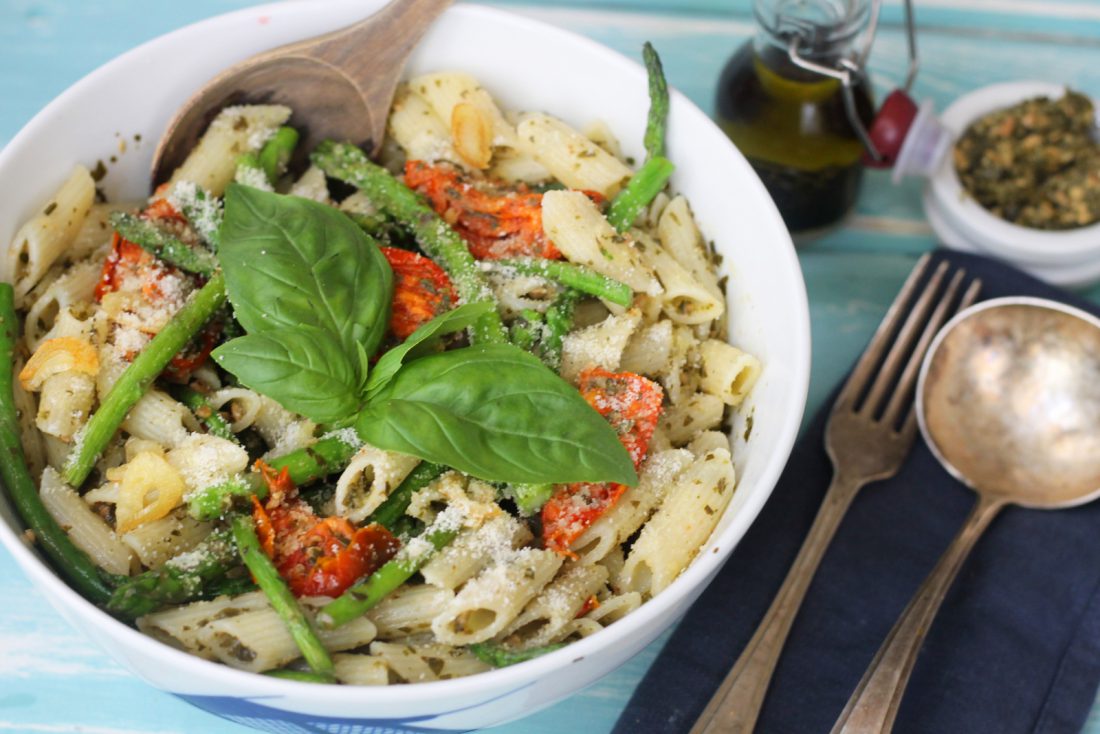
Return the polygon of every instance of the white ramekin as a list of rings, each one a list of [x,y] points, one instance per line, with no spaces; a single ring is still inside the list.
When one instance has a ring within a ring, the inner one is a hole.
[[[951,154],[947,154],[923,193],[925,212],[934,230],[945,245],[998,257],[1038,276],[1060,285],[1083,285],[1100,277],[1100,224],[1070,230],[1048,231],[1020,226],[997,217],[967,195],[956,172]],[[944,111],[940,120],[956,140],[978,117],[1036,96],[1060,97],[1067,91],[1064,85],[1035,81],[1015,81],[984,87],[962,96]]]

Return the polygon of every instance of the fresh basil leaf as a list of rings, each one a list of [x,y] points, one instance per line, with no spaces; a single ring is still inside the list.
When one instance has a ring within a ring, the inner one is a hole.
[[[233,339],[214,350],[213,356],[217,364],[236,376],[241,383],[274,400],[287,409],[305,416],[317,422],[331,422],[352,416],[360,406],[358,377],[356,367],[349,359],[335,335],[317,327],[297,326],[271,329],[259,334],[251,334]]]
[[[356,354],[356,344],[363,344],[369,356],[376,350],[387,328],[393,287],[392,270],[377,245],[341,211],[303,198],[279,195],[239,185],[230,185],[225,196],[225,214],[220,233],[219,259],[225,274],[228,296],[239,320],[249,334],[258,334],[280,327],[313,326],[337,334],[347,354]]]
[[[359,383],[359,393],[365,394],[368,378],[371,373],[370,360],[369,356],[365,348],[361,343],[356,343],[355,359],[358,367]]]
[[[366,396],[368,400],[372,398],[392,379],[405,361],[419,356],[417,347],[428,345],[435,338],[469,328],[482,316],[495,307],[490,302],[476,302],[461,306],[438,316],[415,330],[403,343],[383,354],[376,364],[366,384]]]
[[[608,422],[586,402],[577,390],[544,366],[537,358],[509,344],[483,344],[424,357],[403,366],[357,417],[356,429],[361,438],[377,447],[414,455],[489,481],[516,483],[616,482],[633,486],[638,480],[630,457]]]

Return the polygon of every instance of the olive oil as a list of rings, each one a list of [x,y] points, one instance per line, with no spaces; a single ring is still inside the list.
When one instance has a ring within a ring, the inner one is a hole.
[[[789,54],[789,39],[769,34],[766,27],[763,39],[746,43],[731,57],[721,76],[716,95],[716,114],[718,123],[753,166],[767,188],[791,232],[805,239],[840,222],[855,204],[862,178],[863,145],[849,117],[841,81],[797,66]],[[857,74],[852,88],[857,113],[866,126],[873,118],[873,103],[866,78]],[[812,56],[814,61],[832,66],[847,49],[838,43]]]

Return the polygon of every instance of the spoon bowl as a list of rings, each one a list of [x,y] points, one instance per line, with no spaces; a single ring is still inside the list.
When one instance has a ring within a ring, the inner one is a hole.
[[[218,74],[188,99],[171,121],[153,156],[152,185],[163,183],[184,160],[212,120],[226,106],[247,103],[283,104],[293,111],[293,124],[302,136],[297,151],[298,158],[325,139],[353,142],[374,156],[380,149],[393,96],[407,57],[434,20],[451,4],[452,0],[395,0],[365,19],[337,31],[290,44],[250,57]],[[301,161],[291,160],[292,168]]]
[[[932,452],[952,475],[976,490],[1024,506],[1036,508],[1064,507],[1088,502],[1100,494],[1100,319],[1062,304],[1027,297],[989,300],[966,310],[948,323],[933,343],[920,375],[917,392],[919,426]]]
[[[1003,507],[1012,504],[1037,509],[1056,509],[1082,504],[1100,496],[1100,320],[1082,311],[1044,299],[1017,297],[988,300],[964,310],[947,323],[931,344],[918,379],[916,404],[919,428],[932,452],[948,472],[977,492],[978,500],[962,528],[907,606],[875,656],[834,727],[833,734],[883,734],[891,730],[924,639],[945,596],[975,543]]]
[[[376,123],[357,86],[340,70],[317,59],[306,56],[270,56],[265,54],[221,73],[194,95],[174,119],[158,148],[154,163],[153,184],[163,183],[184,160],[211,122],[223,108],[240,104],[282,104],[294,111],[296,128],[302,137],[295,153],[312,150],[320,141],[331,138],[350,141],[370,151]],[[386,111],[381,109],[377,114],[385,121]]]

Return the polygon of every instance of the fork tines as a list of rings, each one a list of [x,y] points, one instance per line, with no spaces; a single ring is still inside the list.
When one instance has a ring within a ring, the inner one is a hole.
[[[944,260],[933,267],[931,255],[925,254],[918,262],[904,284],[842,390],[833,411],[849,411],[891,427],[900,433],[915,435],[914,389],[921,363],[934,335],[955,313],[971,305],[976,299],[981,287],[980,279],[968,278],[965,270]]]

